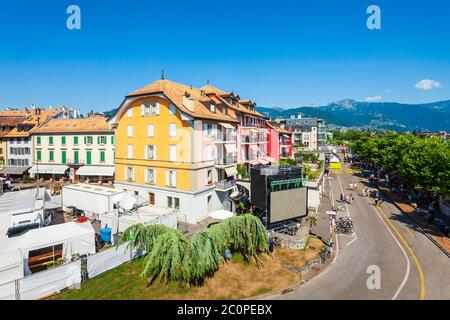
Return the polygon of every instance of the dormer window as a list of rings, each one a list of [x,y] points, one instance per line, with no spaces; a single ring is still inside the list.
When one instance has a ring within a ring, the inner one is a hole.
[[[228,110],[226,106],[223,106],[222,108],[223,114],[227,115],[228,114]]]
[[[217,112],[216,111],[216,107],[214,103],[212,101],[210,104],[210,111],[213,113]]]

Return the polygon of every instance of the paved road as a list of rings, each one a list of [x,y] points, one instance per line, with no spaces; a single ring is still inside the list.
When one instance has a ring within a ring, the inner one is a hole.
[[[352,236],[338,235],[338,253],[335,262],[315,278],[306,283],[296,290],[287,294],[271,297],[275,299],[450,299],[450,259],[445,255],[402,213],[392,204],[386,200],[380,208],[373,206],[368,199],[357,194],[363,185],[366,186],[366,182],[346,172],[345,167],[343,173],[332,176],[331,187],[336,198],[353,181],[359,181],[358,192],[353,192],[355,200],[352,205],[348,205],[348,210],[338,213],[342,216],[350,215],[354,223],[355,234]],[[368,270],[372,265],[380,268],[381,289],[369,289],[367,283],[369,276]]]

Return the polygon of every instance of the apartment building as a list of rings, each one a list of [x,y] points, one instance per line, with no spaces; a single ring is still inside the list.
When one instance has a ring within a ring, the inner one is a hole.
[[[0,118],[10,117],[13,118],[22,118],[22,120],[7,133],[3,135],[3,144],[6,144],[6,166],[0,170],[0,174],[16,177],[20,177],[27,173],[34,161],[34,154],[32,133],[48,120],[53,119],[62,119],[74,116],[80,116],[79,110],[67,107],[54,108],[44,109],[33,106],[29,109],[7,109],[0,112]]]
[[[249,167],[255,165],[268,164],[276,160],[267,154],[267,147],[268,143],[267,138],[267,126],[266,121],[269,118],[256,111],[256,103],[250,100],[241,100],[239,95],[229,92],[224,91],[208,84],[200,88],[205,91],[207,95],[213,97],[221,103],[239,123],[237,134],[237,162],[246,164]]]
[[[60,113],[58,110],[50,110],[34,109],[30,111],[26,110],[12,110],[12,112],[6,111],[0,113],[0,117],[2,113],[7,114],[25,115],[25,119],[21,122],[4,136],[7,144],[7,161],[6,166],[0,173],[12,176],[20,177],[27,173],[33,162],[33,151],[32,132],[35,130],[48,119]]]
[[[32,175],[38,175],[45,178],[67,176],[72,182],[84,181],[113,180],[115,169],[114,163],[115,151],[115,142],[114,131],[110,128],[106,118],[102,116],[95,116],[93,115],[87,118],[73,119],[52,119],[48,121],[33,132],[34,166],[28,171]]]
[[[310,118],[302,117],[302,115],[296,116],[298,117],[292,116],[288,119],[276,119],[275,122],[279,124],[283,128],[292,132],[293,145],[295,150],[293,151],[316,151],[320,150],[326,146],[326,132],[324,120],[316,118]]]
[[[7,158],[8,151],[7,146],[7,140],[5,137],[7,134],[21,122],[26,118],[24,117],[4,116],[0,116],[0,169],[1,169],[8,163]]]
[[[280,127],[278,123],[271,121],[267,121],[268,130],[267,131],[267,137],[268,145],[267,152],[268,150],[268,155],[276,160],[279,160],[283,158],[291,158],[293,155],[292,134],[293,133]]]
[[[205,90],[161,79],[128,95],[109,121],[115,132],[117,142],[116,153],[116,168],[115,187],[145,198],[153,206],[175,208],[179,213],[179,218],[190,223],[195,223],[207,217],[209,212],[222,208],[230,209],[229,195],[233,187],[233,179],[236,173],[237,147],[236,141],[238,120],[236,120],[234,110],[228,108],[226,103]]]

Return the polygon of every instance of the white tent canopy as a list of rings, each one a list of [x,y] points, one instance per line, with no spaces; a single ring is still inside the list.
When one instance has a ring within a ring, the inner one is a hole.
[[[0,253],[0,285],[13,281],[17,279],[23,278],[24,275],[23,262],[22,256],[19,250],[15,250],[13,251],[4,253]]]
[[[214,219],[221,220],[225,220],[230,218],[234,216],[234,213],[226,210],[217,210],[210,213],[209,216],[210,217]]]
[[[70,222],[42,228],[30,230],[23,235],[18,237],[6,239],[0,244],[0,253],[5,252],[11,252],[17,250],[21,250],[24,259],[28,257],[28,252],[30,251],[53,246],[63,244],[63,258],[70,259],[73,255],[78,254],[82,255],[87,254],[95,254],[95,232],[92,226],[89,222],[81,223]]]

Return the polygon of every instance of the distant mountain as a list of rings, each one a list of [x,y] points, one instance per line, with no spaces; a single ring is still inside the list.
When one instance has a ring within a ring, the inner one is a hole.
[[[292,115],[296,116],[300,113],[307,117],[316,117],[324,119],[329,124],[333,124],[346,127],[357,127],[392,130],[399,131],[450,131],[450,100],[423,104],[406,104],[390,102],[360,102],[350,99],[346,99],[341,101],[331,103],[325,106],[315,107],[303,107],[284,109],[278,107],[274,108],[258,107],[258,111],[271,117],[272,119],[281,117],[288,118]]]

